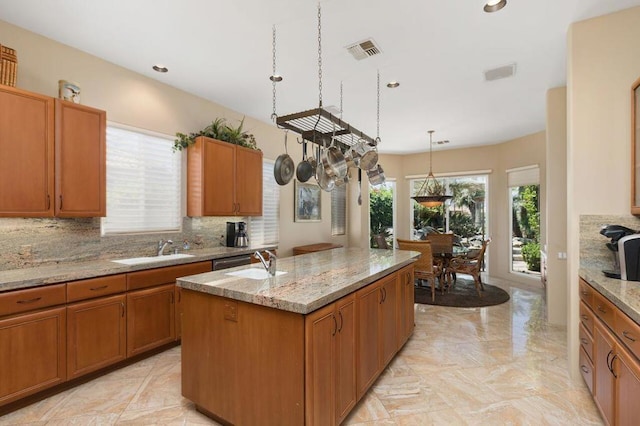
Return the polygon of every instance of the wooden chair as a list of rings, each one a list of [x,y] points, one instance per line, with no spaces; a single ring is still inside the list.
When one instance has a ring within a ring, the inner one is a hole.
[[[416,251],[421,253],[420,257],[414,264],[414,277],[420,282],[423,280],[430,282],[431,289],[432,301],[435,301],[435,284],[436,278],[440,279],[442,270],[434,265],[431,247],[431,243],[427,241],[405,240],[397,238],[398,249],[405,250]]]
[[[377,245],[377,248],[382,249],[390,249],[390,247],[388,245],[384,235],[380,234],[376,234],[374,237],[375,240]]]
[[[440,234],[433,233],[426,235],[426,240],[431,242],[432,248],[433,253],[453,253],[454,234],[450,233]]]
[[[485,252],[490,240],[488,240],[483,242],[481,249],[472,256],[466,256],[454,257],[449,261],[448,271],[454,274],[458,273],[470,275],[473,277],[475,286],[479,296],[482,296],[481,292],[484,288],[480,278],[480,274]]]

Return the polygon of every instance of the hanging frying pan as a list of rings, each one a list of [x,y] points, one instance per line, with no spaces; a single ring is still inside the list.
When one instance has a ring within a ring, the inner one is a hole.
[[[307,141],[304,139],[302,143],[303,147],[303,156],[302,161],[298,165],[296,169],[296,176],[298,181],[303,182],[307,182],[314,174],[314,168],[310,162],[307,158]]]
[[[295,167],[294,161],[292,159],[288,154],[287,149],[287,131],[285,131],[285,154],[281,154],[276,160],[274,167],[274,176],[277,183],[282,186],[288,184],[291,180],[293,178]]]

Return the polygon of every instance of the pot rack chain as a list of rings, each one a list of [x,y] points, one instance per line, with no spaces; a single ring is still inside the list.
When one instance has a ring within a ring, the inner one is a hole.
[[[380,73],[378,69],[377,74],[377,125],[376,140],[375,138],[376,145],[381,142],[380,135]]]
[[[273,70],[271,78],[272,82],[272,97],[273,111],[271,117],[272,121],[276,121],[277,117],[276,110],[276,85],[277,81],[276,74],[276,28],[274,24],[272,31],[272,68]]]
[[[318,2],[317,10],[318,24],[318,73],[319,85],[318,83],[319,91],[319,107],[322,108],[322,56],[321,29],[322,31],[321,22],[321,4],[322,3]]]

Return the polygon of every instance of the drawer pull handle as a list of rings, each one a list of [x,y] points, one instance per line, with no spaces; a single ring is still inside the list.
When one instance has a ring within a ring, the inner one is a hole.
[[[598,305],[597,308],[598,311],[604,314],[608,313],[607,312],[601,305]]]
[[[332,315],[332,316],[334,323],[334,329],[332,333],[332,336],[335,336],[337,332],[338,328],[337,320],[336,319],[335,315]]]
[[[581,293],[582,295],[587,296],[589,295],[589,292],[588,291],[584,291],[584,289]]]
[[[625,338],[633,342],[637,341],[636,340],[629,332],[625,331],[622,332],[624,333],[622,333]]]
[[[42,297],[36,297],[36,298],[25,300],[18,300],[17,303],[20,304],[28,304],[36,302],[42,299]]]
[[[590,372],[588,368],[584,365],[581,365],[581,369],[585,374],[589,374]]]
[[[581,314],[581,319],[585,321],[588,321],[589,317],[588,316],[583,314],[582,316]]]
[[[586,345],[588,344],[588,340],[585,338],[581,338],[580,340],[581,344]]]
[[[614,361],[618,358],[618,354],[616,354],[612,357],[611,362],[611,368],[610,370],[615,379],[619,378],[614,370]]]
[[[102,285],[104,286],[95,287],[91,287],[90,290],[92,291],[96,291],[105,289],[109,286],[107,285]]]

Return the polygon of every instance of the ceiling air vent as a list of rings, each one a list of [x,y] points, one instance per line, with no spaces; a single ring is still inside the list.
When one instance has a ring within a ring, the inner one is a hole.
[[[381,53],[381,49],[380,49],[372,38],[370,38],[347,46],[346,48],[351,55],[357,60],[361,60]]]
[[[511,77],[515,74],[516,68],[516,62],[511,64],[507,65],[488,70],[484,72],[485,80],[488,81],[493,81],[509,77]]]

